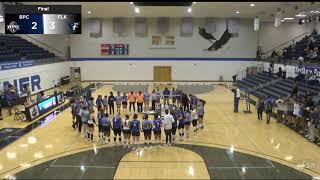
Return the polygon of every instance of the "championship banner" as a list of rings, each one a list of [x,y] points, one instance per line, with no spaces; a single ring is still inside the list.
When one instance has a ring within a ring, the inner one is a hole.
[[[101,44],[101,55],[104,56],[108,56],[112,55],[114,56],[129,55],[129,44]]]
[[[320,68],[312,67],[306,67],[300,66],[296,66],[295,69],[295,73],[297,74],[301,73],[302,74],[307,74],[314,73],[319,79],[320,77]]]

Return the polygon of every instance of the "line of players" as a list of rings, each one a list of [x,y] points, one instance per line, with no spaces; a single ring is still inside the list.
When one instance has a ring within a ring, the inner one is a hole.
[[[175,104],[177,108],[169,110],[168,109],[164,110],[166,114],[163,119],[155,115],[153,121],[151,121],[148,115],[144,114],[141,123],[138,119],[138,114],[134,113],[132,121],[127,113],[123,121],[120,114],[120,107],[117,108],[117,115],[110,115],[106,113],[107,109],[102,106],[98,101],[100,95],[99,95],[95,105],[92,97],[88,99],[84,97],[72,100],[71,103],[73,119],[74,119],[72,127],[75,129],[78,128],[79,133],[83,133],[85,138],[92,142],[93,142],[94,125],[98,125],[98,133],[99,141],[106,143],[110,143],[110,135],[112,129],[114,136],[114,142],[118,141],[122,144],[121,134],[123,133],[125,146],[129,146],[131,137],[133,144],[139,144],[140,132],[144,133],[145,144],[150,144],[152,131],[154,133],[155,143],[161,143],[161,129],[163,128],[166,135],[166,144],[170,145],[172,141],[176,142],[176,131],[178,128],[180,140],[184,140],[184,138],[189,138],[189,131],[191,122],[195,133],[199,129],[203,129],[203,121],[205,101],[193,95],[188,96],[180,91],[177,91],[181,97],[180,101],[172,97],[172,104]],[[95,116],[93,108],[94,106],[98,107],[98,111],[97,116]],[[169,104],[168,96],[163,98],[164,103]],[[156,101],[156,105],[160,105],[160,101]],[[126,106],[123,106],[124,112],[126,112]],[[96,124],[96,118],[97,117],[98,120]],[[145,109],[147,109],[146,105],[145,103]],[[142,94],[140,92],[136,94]],[[143,111],[138,111],[139,113]]]

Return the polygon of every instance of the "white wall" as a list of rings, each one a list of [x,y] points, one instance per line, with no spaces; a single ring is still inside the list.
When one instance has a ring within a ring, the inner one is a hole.
[[[0,90],[3,90],[3,84],[6,80],[13,84],[14,80],[17,80],[18,85],[17,86],[19,89],[19,79],[26,77],[30,77],[35,75],[39,75],[40,77],[40,85],[41,89],[36,89],[32,92],[33,94],[38,92],[41,90],[46,90],[50,88],[54,87],[54,82],[56,83],[60,78],[64,76],[68,76],[70,73],[70,62],[60,62],[62,63],[58,63],[43,65],[35,66],[31,67],[14,69],[10,70],[4,70],[0,71]],[[29,82],[31,81],[30,79]]]
[[[225,80],[232,80],[232,75],[236,74],[242,66],[248,66],[256,63],[253,61],[246,61],[250,58],[256,58],[257,34],[253,29],[253,21],[242,19],[240,22],[240,30],[238,38],[231,38],[229,42],[221,49],[216,52],[203,51],[210,46],[209,42],[201,37],[198,33],[198,26],[204,25],[204,19],[194,19],[194,32],[192,36],[184,37],[180,37],[180,19],[176,18],[170,19],[170,28],[168,35],[172,35],[176,37],[176,49],[151,49],[151,35],[158,35],[157,30],[157,21],[153,18],[147,19],[148,25],[148,35],[145,37],[139,37],[135,35],[133,19],[125,19],[126,29],[125,35],[120,37],[113,32],[112,19],[104,19],[102,24],[103,36],[97,39],[89,37],[88,20],[83,20],[82,35],[70,35],[71,47],[71,55],[74,59],[74,66],[81,66],[81,72],[82,80],[153,80],[153,66],[162,65],[172,66],[172,79],[176,81],[183,80],[192,80],[196,81],[211,80],[218,80],[221,74]],[[127,59],[115,59],[120,57],[118,56],[101,56],[100,51],[100,45],[103,43],[124,43],[129,44],[129,56],[119,56]],[[216,22],[217,31],[213,34],[218,40],[226,29],[226,19],[218,19]],[[151,58],[169,58],[168,61],[153,59]],[[185,60],[182,58],[195,58],[191,60]],[[181,58],[178,61],[171,58]],[[133,62],[130,58],[136,58]],[[139,60],[139,58],[147,58],[143,60]],[[235,58],[232,62],[229,58]],[[89,58],[97,58],[93,60]]]
[[[75,65],[76,66],[80,64],[81,70],[81,76],[82,80],[99,80],[103,81],[114,80],[129,80],[138,81],[149,80],[149,81],[153,80],[153,66],[172,66],[172,80],[175,81],[215,81],[219,80],[219,76],[223,76],[224,80],[232,81],[232,76],[239,72],[240,68],[256,64],[256,62],[234,61],[220,61],[210,62],[204,61],[192,62],[188,61],[184,62],[180,61],[135,61],[130,62],[120,61],[116,62],[104,61],[84,61],[80,62],[76,62]]]
[[[299,25],[298,22],[286,22],[281,24],[278,28],[274,27],[274,23],[272,22],[262,22],[260,25],[260,29],[258,35],[258,44],[262,47],[262,51],[265,52],[286,42],[306,32],[309,36],[314,28],[320,33],[320,24],[318,23],[312,23]],[[293,43],[282,46],[279,50],[284,48],[288,46]],[[305,36],[303,36],[296,40],[296,42],[303,38]]]
[[[71,57],[76,58],[83,58],[102,57],[100,54],[100,45],[103,43],[124,43],[129,44],[129,57],[220,57],[252,58],[256,57],[257,34],[253,29],[253,23],[251,20],[241,19],[240,26],[239,38],[231,38],[224,48],[216,52],[202,51],[212,45],[208,41],[202,38],[198,33],[198,28],[200,25],[204,25],[205,20],[202,18],[194,18],[194,29],[193,36],[187,37],[180,37],[180,18],[171,18],[169,32],[165,35],[173,35],[176,39],[176,49],[150,49],[151,45],[151,36],[160,34],[157,31],[157,19],[153,18],[147,18],[148,28],[148,36],[144,37],[139,37],[135,35],[134,26],[134,19],[130,18],[125,19],[126,33],[125,37],[119,37],[117,34],[113,33],[113,28],[112,19],[104,19],[102,26],[103,36],[100,38],[89,38],[89,29],[88,20],[83,19],[82,34],[80,35],[70,35],[71,47]],[[218,40],[226,29],[226,19],[217,19],[216,22],[217,32],[213,34]]]

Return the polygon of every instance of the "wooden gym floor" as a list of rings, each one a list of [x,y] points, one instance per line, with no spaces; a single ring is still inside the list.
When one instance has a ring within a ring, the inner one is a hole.
[[[97,141],[97,128],[95,128],[95,143],[90,143],[71,128],[71,114],[69,108],[59,114],[56,119],[46,125],[35,129],[6,147],[0,151],[0,178],[8,177],[29,178],[92,178],[139,179],[192,179],[249,178],[264,178],[275,179],[279,178],[300,179],[311,179],[311,177],[320,176],[320,164],[319,147],[309,142],[285,126],[272,120],[270,125],[266,125],[265,116],[263,121],[258,121],[254,109],[252,114],[244,114],[245,103],[241,102],[239,113],[233,113],[233,94],[225,86],[215,85],[213,90],[197,95],[206,100],[204,123],[204,130],[197,133],[191,133],[190,138],[170,147],[161,147],[153,146],[132,151],[113,144],[104,145]],[[93,96],[108,94],[112,89],[112,85],[105,85],[93,93]],[[149,86],[150,92],[154,87]],[[162,140],[166,139],[162,134]],[[140,141],[143,142],[143,134]]]

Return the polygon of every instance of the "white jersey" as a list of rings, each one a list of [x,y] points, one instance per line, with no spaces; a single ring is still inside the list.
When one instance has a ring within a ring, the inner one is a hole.
[[[294,115],[298,116],[299,114],[300,109],[300,105],[298,103],[294,102],[294,104],[293,115]]]
[[[197,113],[196,109],[193,109],[191,113],[192,120],[198,119],[198,111]]]
[[[127,119],[123,121],[123,130],[130,130],[130,124],[132,122],[128,119]]]

